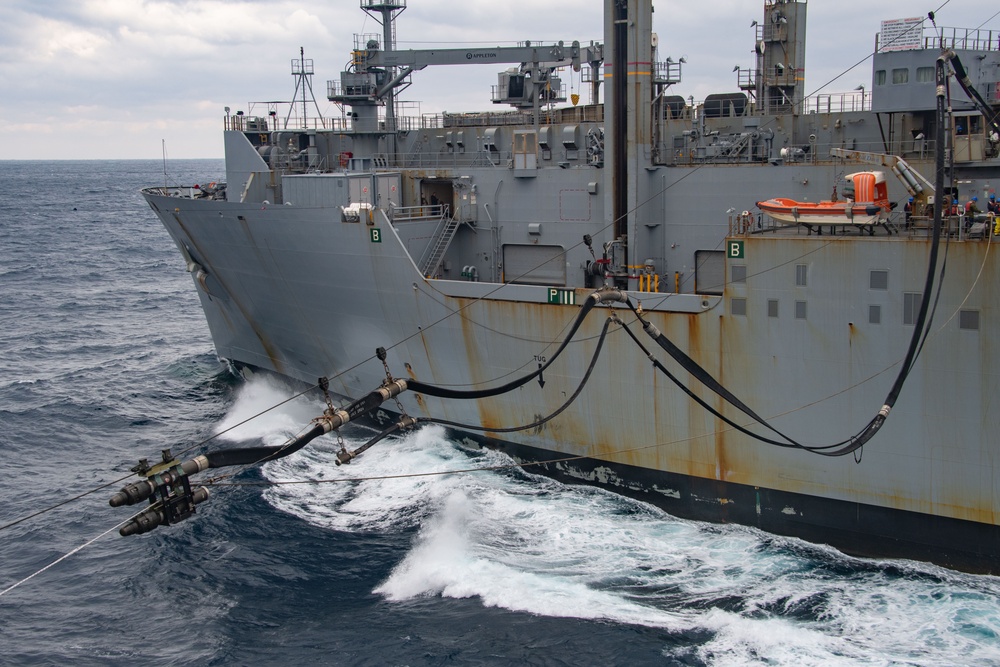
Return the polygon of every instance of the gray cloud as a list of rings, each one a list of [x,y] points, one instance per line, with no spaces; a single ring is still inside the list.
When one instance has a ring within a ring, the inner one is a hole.
[[[325,100],[326,80],[337,78],[348,60],[355,33],[382,33],[380,24],[360,10],[357,0],[268,1],[68,0],[0,2],[0,86],[5,122],[0,128],[1,158],[159,157],[161,139],[165,139],[174,157],[220,157],[223,107],[242,108],[252,101],[289,99],[295,86],[289,70],[302,45],[315,66],[314,89],[323,112],[340,113]],[[396,27],[401,49],[481,43],[509,44],[517,41],[602,40],[602,3],[595,0],[467,0],[458,10],[453,0],[410,0]],[[653,26],[660,36],[660,58],[687,56],[683,80],[675,92],[701,100],[708,93],[735,90],[734,65],[751,66],[753,33],[749,22],[762,16],[762,3],[739,0],[700,3],[656,1]],[[882,0],[875,9],[860,0],[809,3],[810,29],[807,38],[807,89],[809,93],[869,53],[881,19],[919,15],[908,0]],[[496,83],[497,66],[439,68],[416,73],[404,98],[418,100],[423,112],[491,109],[490,86]],[[975,27],[994,12],[978,3],[951,1],[938,18],[946,25]],[[867,62],[836,82],[832,90],[850,90],[871,78]],[[568,72],[563,82],[580,86]]]

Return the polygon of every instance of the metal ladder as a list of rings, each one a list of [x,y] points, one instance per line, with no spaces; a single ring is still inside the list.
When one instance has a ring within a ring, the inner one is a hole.
[[[454,237],[460,222],[451,217],[443,216],[433,243],[421,263],[421,270],[423,275],[427,277],[433,277]]]

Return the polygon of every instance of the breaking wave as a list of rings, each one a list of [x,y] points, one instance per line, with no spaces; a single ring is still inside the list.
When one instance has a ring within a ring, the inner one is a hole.
[[[468,471],[512,463],[502,454],[487,450],[471,450],[448,439],[443,429],[430,427],[380,443],[348,466],[335,466],[336,437],[326,436],[297,455],[266,465],[263,474],[272,484],[264,498],[275,507],[325,530],[356,534],[409,535],[410,547],[373,591],[393,605],[425,597],[477,599],[483,606],[548,617],[585,619],[656,628],[689,639],[662,647],[664,657],[719,665],[956,664],[1000,664],[999,579],[957,573],[911,561],[873,561],[850,558],[834,550],[737,526],[721,526],[677,519],[653,507],[599,489],[567,485],[511,467],[497,471]],[[229,437],[256,437],[273,444],[287,438],[324,409],[316,400],[298,399]],[[235,423],[291,394],[275,382],[258,378],[246,385],[221,426]],[[356,430],[344,443],[357,448],[370,434]]]

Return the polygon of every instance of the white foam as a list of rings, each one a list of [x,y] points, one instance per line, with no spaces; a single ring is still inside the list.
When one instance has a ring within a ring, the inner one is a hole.
[[[897,562],[889,571],[868,564],[851,571],[853,561],[835,552],[737,526],[718,526],[678,520],[647,506],[590,487],[569,487],[521,472],[463,472],[449,475],[388,478],[394,476],[493,465],[508,460],[495,452],[469,452],[446,440],[441,429],[425,428],[403,438],[384,440],[348,466],[334,467],[331,448],[312,448],[264,467],[271,481],[317,479],[362,481],[274,487],[265,493],[272,504],[329,530],[397,532],[417,528],[413,546],[375,591],[391,602],[427,596],[479,598],[484,605],[547,616],[598,619],[684,631],[707,631],[709,638],[697,650],[700,659],[714,665],[820,665],[953,664],[959,655],[964,664],[1000,664],[1000,579],[963,575],[924,565]],[[349,449],[363,442],[347,441]]]
[[[321,402],[300,396],[285,403],[290,398],[298,393],[278,380],[264,375],[258,375],[238,388],[236,399],[216,428],[219,439],[231,441],[262,440],[269,445],[279,444],[308,425],[311,419],[322,414],[325,407]],[[278,408],[271,409],[280,404]]]

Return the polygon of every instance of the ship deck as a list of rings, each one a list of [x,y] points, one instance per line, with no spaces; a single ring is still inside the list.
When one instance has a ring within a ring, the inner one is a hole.
[[[802,236],[818,236],[891,239],[904,240],[929,239],[933,236],[933,218],[922,216],[913,216],[909,221],[892,219],[875,224],[834,223],[828,224],[789,224],[774,220],[765,215],[754,217],[735,215],[730,218],[730,236],[772,235],[784,238]],[[996,220],[987,214],[978,214],[970,226],[962,216],[946,216],[942,221],[942,237],[950,240],[983,242],[1000,242],[1000,236],[994,236]]]

